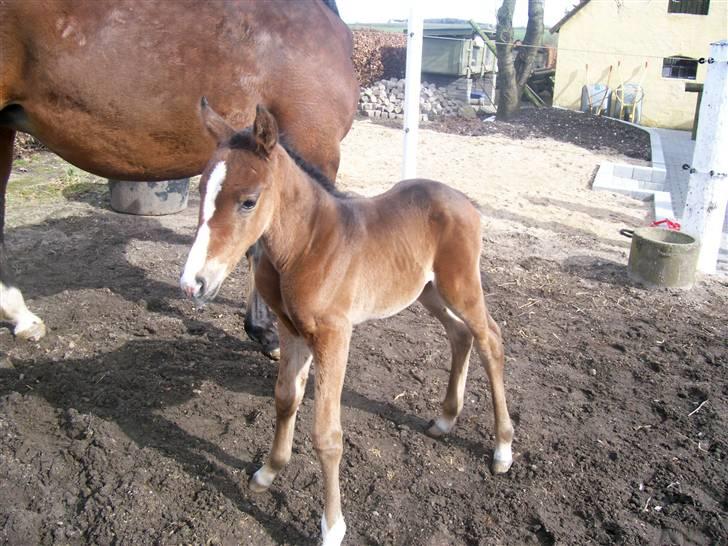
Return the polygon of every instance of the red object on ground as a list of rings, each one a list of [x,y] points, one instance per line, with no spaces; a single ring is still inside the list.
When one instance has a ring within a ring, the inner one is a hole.
[[[670,230],[680,231],[681,227],[680,223],[666,218],[664,219],[655,221],[650,224],[651,227],[661,227],[664,223],[664,227]]]

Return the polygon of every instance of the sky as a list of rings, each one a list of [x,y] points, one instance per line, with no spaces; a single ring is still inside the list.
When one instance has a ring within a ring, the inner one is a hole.
[[[412,2],[417,2],[425,19],[432,18],[444,18],[473,19],[479,22],[496,24],[495,14],[501,4],[501,0],[336,0],[342,18],[347,23],[370,23],[385,22],[390,19],[407,19]],[[549,27],[556,23],[579,0],[545,0],[544,25]],[[527,12],[528,0],[517,0],[513,24],[517,26],[525,26],[527,22]]]

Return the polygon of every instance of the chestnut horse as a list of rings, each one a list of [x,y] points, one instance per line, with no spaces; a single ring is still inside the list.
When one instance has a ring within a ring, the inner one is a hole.
[[[0,0],[0,318],[10,319],[17,337],[37,339],[46,333],[42,320],[27,309],[21,291],[9,280],[9,266],[2,251],[6,187],[11,168],[15,131],[29,132],[64,159],[85,170],[109,178],[146,181],[180,178],[200,173],[216,146],[199,121],[196,108],[203,92],[213,99],[226,119],[241,126],[250,125],[255,104],[263,104],[275,114],[285,134],[307,160],[334,179],[339,165],[339,144],[351,126],[358,98],[358,87],[351,62],[352,42],[351,33],[337,14],[334,0],[205,0],[144,1],[136,0]],[[249,317],[257,304],[248,302]]]
[[[281,358],[275,390],[276,422],[275,437],[267,462],[251,477],[250,486],[255,493],[266,490],[291,456],[295,417],[305,389],[311,361],[315,367],[314,424],[313,443],[323,471],[326,502],[321,523],[324,545],[340,544],[346,529],[340,505],[339,464],[342,454],[340,402],[353,325],[366,320],[389,317],[418,300],[444,325],[453,352],[450,377],[441,415],[427,431],[436,437],[451,431],[462,408],[470,352],[474,340],[490,382],[495,418],[496,445],[492,467],[495,473],[507,472],[512,462],[511,446],[513,431],[506,404],[503,376],[504,357],[500,329],[487,311],[481,285],[479,263],[481,248],[480,214],[463,194],[442,184],[425,180],[404,180],[385,193],[372,199],[340,197],[322,175],[299,159],[289,146],[280,145],[276,120],[264,107],[258,107],[253,127],[237,133],[203,101],[202,116],[205,124],[219,144],[202,176],[200,219],[197,234],[180,281],[185,294],[203,301],[211,299],[252,242],[260,238],[264,256],[256,272],[256,283],[263,297],[275,312],[280,322]]]

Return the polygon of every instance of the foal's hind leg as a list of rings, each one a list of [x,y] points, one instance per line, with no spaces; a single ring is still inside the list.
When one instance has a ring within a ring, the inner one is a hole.
[[[29,310],[19,289],[13,286],[4,247],[4,233],[5,197],[12,164],[15,131],[7,128],[0,127],[0,319],[7,319],[13,324],[14,334],[17,338],[29,340],[37,340],[43,337],[46,332],[45,326],[41,319]]]
[[[305,391],[312,355],[303,338],[294,336],[288,332],[285,326],[281,326],[281,359],[275,389],[276,423],[274,441],[268,458],[265,464],[254,474],[249,483],[250,488],[255,492],[261,492],[266,490],[280,471],[289,461],[291,456],[296,414]]]
[[[442,414],[427,431],[429,435],[437,437],[450,432],[454,426],[463,406],[464,394],[468,370],[470,352],[472,347],[473,338],[467,326],[458,318],[448,310],[446,304],[432,284],[428,282],[419,298],[419,300],[430,313],[441,322],[445,329],[451,346],[452,360],[450,375],[446,395],[442,407]]]
[[[496,445],[492,467],[493,473],[505,473],[512,465],[512,452],[511,447],[513,431],[507,407],[503,377],[504,365],[504,354],[501,334],[498,326],[487,311],[482,292],[478,267],[472,267],[472,272],[468,273],[469,268],[447,267],[435,271],[438,292],[452,311],[463,320],[470,330],[475,339],[476,346],[489,379],[494,410]]]

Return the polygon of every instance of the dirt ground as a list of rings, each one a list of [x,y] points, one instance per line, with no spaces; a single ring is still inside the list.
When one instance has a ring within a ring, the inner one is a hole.
[[[631,285],[626,274],[628,243],[617,230],[648,222],[646,203],[588,189],[597,163],[616,157],[607,149],[592,150],[548,137],[463,136],[421,131],[419,172],[462,189],[481,205],[485,216],[482,270],[487,303],[504,332],[507,353],[506,390],[515,430],[516,461],[508,475],[492,476],[488,470],[493,444],[490,396],[485,375],[474,356],[462,417],[450,437],[435,441],[423,433],[444,395],[450,353],[443,330],[418,304],[390,319],[356,327],[343,399],[345,450],[341,468],[343,507],[349,530],[345,544],[449,545],[502,544],[725,544],[728,540],[728,455],[727,279],[705,278],[691,291],[647,290]],[[21,343],[0,326],[0,542],[14,544],[312,544],[318,538],[322,499],[320,472],[311,444],[312,404],[310,388],[300,413],[292,461],[267,494],[252,495],[245,482],[267,452],[273,433],[275,364],[260,355],[242,331],[246,267],[238,268],[215,302],[200,310],[182,298],[176,284],[193,234],[198,199],[182,214],[158,218],[126,216],[109,211],[103,185],[42,152],[17,165],[11,187],[7,243],[30,307],[45,319],[50,332],[38,343]],[[401,132],[358,121],[344,143],[339,186],[361,193],[377,193],[398,179]]]
[[[555,108],[522,108],[510,121],[503,121],[472,119],[465,123],[455,118],[446,118],[433,124],[433,129],[451,133],[462,134],[474,136],[499,134],[513,139],[540,138],[548,138],[577,145],[586,149],[619,154],[635,159],[650,160],[651,151],[649,134],[645,131],[610,118],[583,114],[579,112]]]

